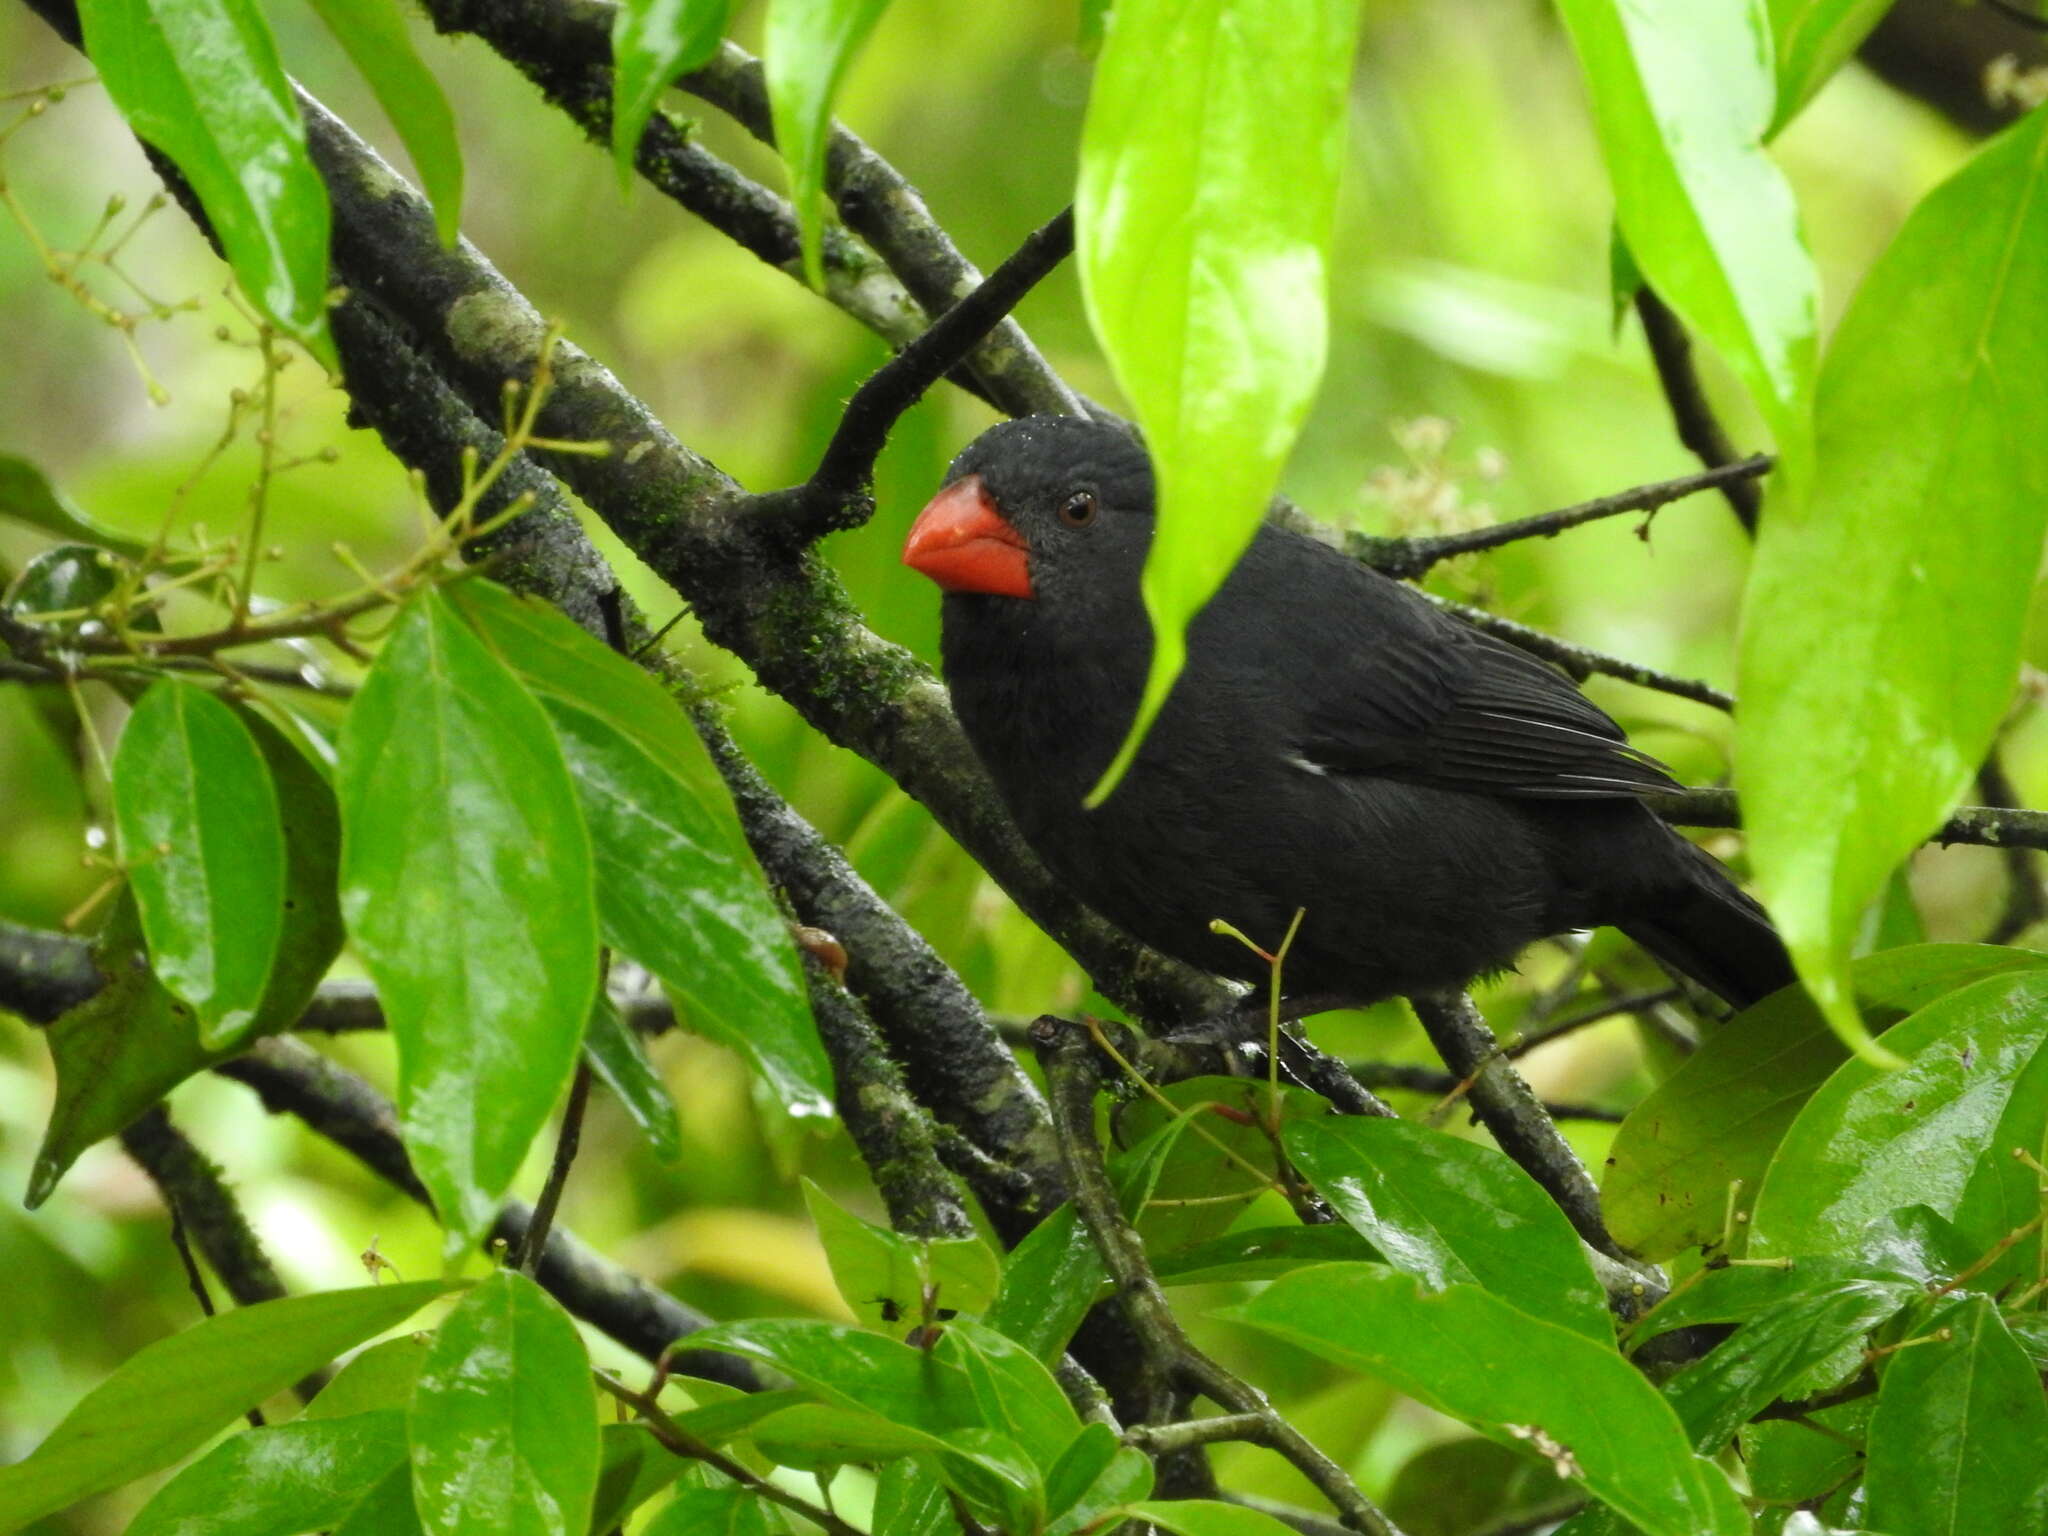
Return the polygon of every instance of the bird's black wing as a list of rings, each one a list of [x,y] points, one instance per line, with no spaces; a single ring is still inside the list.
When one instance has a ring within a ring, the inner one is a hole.
[[[1663,765],[1628,744],[1621,728],[1553,667],[1436,609],[1408,588],[1348,561],[1344,575],[1318,559],[1319,612],[1297,748],[1306,765],[1331,774],[1373,776],[1496,796],[1567,799],[1628,797],[1677,787]]]

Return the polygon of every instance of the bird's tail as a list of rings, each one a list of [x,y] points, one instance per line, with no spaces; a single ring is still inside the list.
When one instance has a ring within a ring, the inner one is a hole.
[[[1797,980],[1789,954],[1761,906],[1737,887],[1714,858],[1689,843],[1683,843],[1691,867],[1670,894],[1646,909],[1641,917],[1619,924],[1622,932],[1660,959],[1740,1009]]]

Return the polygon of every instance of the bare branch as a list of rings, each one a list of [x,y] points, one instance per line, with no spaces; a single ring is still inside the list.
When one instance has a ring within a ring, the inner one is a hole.
[[[1580,681],[1592,675],[1603,675],[1726,711],[1734,710],[1734,697],[1701,681],[1682,678],[1593,650],[1480,609],[1422,592],[1424,598],[1478,628],[1564,669]]]
[[[1679,319],[1646,283],[1636,291],[1635,303],[1680,442],[1710,469],[1735,464],[1739,457],[1716,416],[1692,362],[1691,341]],[[1763,499],[1753,479],[1745,478],[1724,484],[1721,489],[1744,529],[1754,537]]]
[[[954,368],[1074,246],[1073,211],[1069,207],[1031,235],[982,284],[941,314],[923,334],[861,384],[848,404],[814,474],[800,486],[754,498],[750,514],[780,521],[786,536],[799,544],[865,523],[874,511],[869,491],[876,460],[897,420],[934,384]]]
[[[516,1249],[511,1250],[510,1262],[521,1272],[532,1278],[546,1245],[579,1145],[590,1093],[592,1073],[588,1058],[581,1058],[575,1068],[549,1173]]]
[[[1400,1089],[1441,1098],[1460,1091],[1461,1079],[1446,1071],[1407,1063],[1356,1061],[1348,1064],[1350,1072],[1362,1083],[1373,1089]],[[1570,1119],[1617,1123],[1625,1117],[1625,1112],[1591,1105],[1543,1100],[1540,1107],[1554,1120]]]
[[[1443,560],[1532,538],[1549,538],[1589,522],[1633,512],[1650,512],[1705,489],[1726,488],[1734,482],[1754,479],[1767,473],[1775,463],[1769,455],[1756,456],[1687,476],[1632,488],[1568,507],[1462,533],[1412,538],[1387,538],[1355,533],[1346,536],[1346,551],[1384,573],[1402,579],[1417,579]]]
[[[1982,806],[1965,806],[1955,811],[1924,842],[1934,845],[1969,844],[1999,848],[2048,849],[2048,811]],[[1735,790],[1724,788],[1695,788],[1677,792],[1645,796],[1645,802],[1664,819],[1681,826],[1734,829],[1743,825]]]
[[[2002,853],[2007,875],[2008,891],[2006,904],[1984,942],[1996,944],[2009,943],[2048,914],[2048,891],[2044,891],[2035,852],[2023,846],[2007,846]],[[1988,808],[2020,808],[2019,794],[2005,770],[1996,745],[1979,768],[1978,790]]]
[[[1511,1058],[1519,1058],[1564,1036],[1621,1014],[1635,1013],[1678,998],[1683,995],[1678,987],[1664,987],[1611,998],[1583,1011],[1528,1032],[1518,1034],[1505,1044],[1504,1053]]]

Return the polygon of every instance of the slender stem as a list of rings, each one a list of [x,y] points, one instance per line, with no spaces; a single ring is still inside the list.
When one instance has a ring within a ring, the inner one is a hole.
[[[1753,480],[1769,472],[1775,462],[1769,455],[1756,456],[1669,480],[1643,485],[1567,507],[1480,529],[1444,535],[1413,538],[1378,538],[1354,533],[1347,540],[1347,548],[1353,555],[1387,574],[1405,579],[1418,578],[1443,559],[1503,546],[1520,540],[1550,537],[1590,522],[1632,512],[1650,512],[1706,489],[1723,488],[1737,481]]]
[[[1646,284],[1636,291],[1635,305],[1681,443],[1710,468],[1734,463],[1738,456],[1713,409],[1692,362],[1691,341],[1681,321]],[[1754,536],[1762,505],[1761,492],[1753,479],[1738,479],[1720,487],[1746,532]]]
[[[517,1268],[529,1277],[534,1275],[547,1242],[571,1167],[579,1148],[582,1126],[589,1098],[592,1074],[587,1057],[580,1057],[571,1084],[551,1168],[521,1241]]]
[[[876,460],[897,420],[932,386],[964,360],[1028,293],[1072,251],[1075,234],[1071,206],[1032,234],[974,290],[940,314],[927,329],[861,384],[848,404],[814,474],[801,485],[751,499],[751,515],[778,520],[793,541],[806,544],[826,534],[862,525],[874,512],[869,490]]]
[[[1480,609],[1423,592],[1422,597],[1466,622],[1558,666],[1580,680],[1596,673],[1727,711],[1735,709],[1734,697],[1703,682],[1672,675],[1588,648]]]
[[[675,1455],[703,1462],[761,1498],[789,1510],[823,1529],[831,1536],[866,1536],[859,1530],[830,1511],[757,1476],[749,1467],[727,1456],[685,1429],[666,1413],[650,1395],[639,1393],[603,1370],[592,1372],[599,1388],[636,1411],[656,1440]]]
[[[1504,1054],[1510,1058],[1519,1058],[1568,1034],[1619,1015],[1633,1013],[1680,997],[1682,993],[1676,986],[1642,991],[1610,999],[1584,1011],[1530,1032],[1518,1035],[1504,1045]]]

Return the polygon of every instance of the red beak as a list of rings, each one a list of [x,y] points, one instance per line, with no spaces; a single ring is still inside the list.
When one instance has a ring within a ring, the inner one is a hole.
[[[1022,535],[999,513],[978,475],[968,475],[947,486],[927,505],[910,530],[902,557],[903,563],[924,574],[946,591],[980,593],[1029,599],[1034,597],[1029,568],[1029,549]]]

